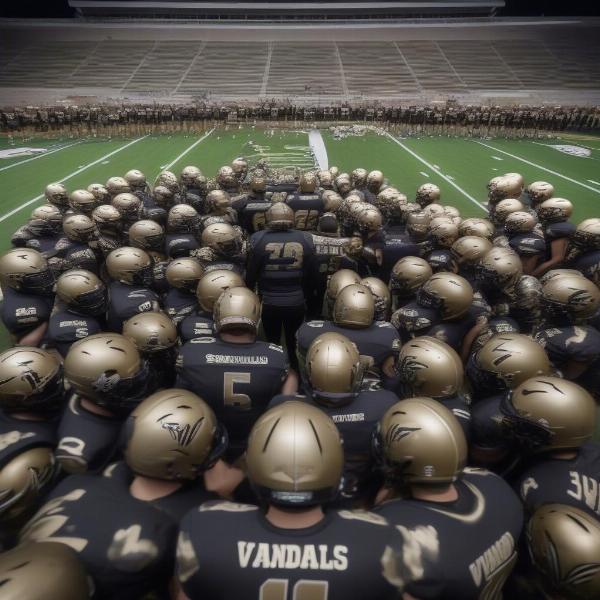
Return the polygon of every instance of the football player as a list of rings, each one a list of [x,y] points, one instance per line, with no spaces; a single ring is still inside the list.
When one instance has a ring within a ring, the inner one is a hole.
[[[592,440],[597,417],[597,406],[591,395],[582,387],[572,382],[555,377],[538,376],[530,378],[514,389],[502,402],[503,423],[509,435],[520,445],[521,453],[530,459],[515,485],[528,512],[532,513],[541,505],[551,503],[563,503],[583,510],[597,518],[600,514],[600,499],[598,483],[600,479],[600,445]]]
[[[96,227],[98,234],[97,239],[91,239],[88,243],[92,249],[97,249],[98,254],[106,258],[110,252],[120,247],[124,241],[123,227],[120,213],[113,205],[99,205],[92,213],[92,219]]]
[[[31,216],[27,223],[26,228],[29,234],[24,244],[12,244],[15,245],[21,245],[38,251],[48,260],[57,256],[60,251],[60,243],[63,237],[63,228],[62,226],[63,216],[58,208],[50,204],[46,204],[36,208],[32,211]]]
[[[149,288],[152,283],[153,261],[145,251],[135,248],[124,246],[111,252],[106,259],[106,268],[109,276],[112,280],[108,287],[109,291],[109,304],[107,314],[107,325],[110,331],[121,332],[123,324],[129,318],[140,313],[160,310],[159,296]]]
[[[151,197],[151,192],[144,173],[137,169],[131,169],[124,175],[124,179],[127,181],[132,193],[136,195],[142,202],[143,206],[146,206],[147,201],[149,201]]]
[[[518,498],[506,482],[488,471],[466,468],[467,446],[461,427],[450,410],[430,398],[410,398],[399,402],[390,408],[381,421],[374,442],[375,453],[380,457],[387,483],[380,494],[380,506],[375,510],[391,522],[423,552],[434,553],[437,573],[424,573],[421,582],[408,583],[407,590],[415,598],[428,597],[463,600],[498,597],[517,560],[517,544],[523,523],[523,510]],[[436,595],[429,595],[431,586],[435,586]]]
[[[3,299],[1,307],[1,318],[4,325],[11,335],[13,342],[23,345],[36,346],[40,344],[47,330],[50,314],[54,300],[53,287],[56,280],[45,258],[37,251],[26,248],[16,248],[9,251],[0,256],[0,282],[2,286]]]
[[[47,202],[56,207],[64,214],[69,209],[68,198],[68,193],[66,187],[61,183],[52,183],[46,186],[44,194]]]
[[[379,322],[388,321],[390,315],[391,301],[391,294],[386,284],[381,279],[374,277],[368,277],[363,279],[359,282],[370,290],[374,300],[375,305],[374,316],[374,321]]]
[[[236,197],[232,199],[231,206],[237,212],[239,223],[248,234],[252,234],[265,228],[265,214],[271,204],[265,196],[267,184],[266,178],[262,175],[257,174],[253,174],[249,183],[249,191],[245,194]]]
[[[70,193],[69,198],[69,202],[70,212],[75,213],[80,213],[90,217],[95,208],[100,205],[96,196],[91,191],[84,189],[79,189]]]
[[[164,248],[165,236],[164,230],[162,226],[154,220],[147,219],[143,219],[135,222],[130,226],[127,232],[128,241],[128,245],[132,247],[139,248],[148,252],[162,252]]]
[[[567,259],[569,265],[579,271],[586,277],[600,287],[600,218],[593,218],[582,221],[577,227],[568,250]]]
[[[234,270],[243,276],[246,262],[246,244],[243,242],[240,229],[224,222],[217,222],[206,226],[203,230],[201,236],[202,248],[192,252],[192,255],[200,264],[206,273],[212,270]]]
[[[122,177],[115,176],[109,178],[106,183],[105,186],[110,196],[111,202],[113,198],[122,193],[130,193],[131,189],[128,184],[126,180]]]
[[[350,507],[368,506],[373,498],[377,481],[372,476],[371,438],[376,425],[383,415],[398,399],[394,393],[383,389],[371,390],[363,386],[363,378],[367,362],[361,358],[355,345],[345,336],[332,332],[319,335],[311,344],[306,357],[306,396],[276,396],[269,406],[273,407],[292,398],[319,407],[331,417],[338,428],[344,441],[345,464],[343,486],[338,504]]]
[[[441,193],[440,189],[436,184],[427,183],[422,185],[417,189],[416,193],[415,202],[422,208],[434,203],[439,204],[441,197]]]
[[[62,415],[58,430],[59,443],[55,453],[64,471],[71,473],[101,470],[113,457],[123,420],[147,393],[153,390],[155,379],[133,343],[122,335],[111,333],[101,333],[80,340],[72,345],[64,361],[65,378],[74,393]]]
[[[471,235],[466,235],[458,238],[452,245],[450,251],[457,268],[457,273],[466,279],[472,286],[476,290],[478,286],[477,273],[477,266],[479,262],[487,252],[493,248],[492,243],[487,239],[482,237]]]
[[[295,224],[294,226],[296,230],[313,232],[317,230],[319,218],[324,211],[324,203],[317,189],[318,183],[316,175],[311,172],[306,172],[301,175],[297,191],[287,195],[286,202],[294,212]]]
[[[281,201],[272,205],[266,213],[266,229],[253,234],[250,240],[246,279],[249,289],[257,287],[263,303],[262,314],[262,322],[266,337],[272,343],[276,344],[280,343],[283,330],[287,350],[292,366],[296,366],[294,334],[305,318],[305,299],[309,295],[306,291],[311,284],[311,277],[315,270],[314,259],[314,246],[312,240],[308,234],[294,229],[294,211]]]
[[[177,360],[177,387],[188,389],[206,399],[228,431],[230,438],[229,458],[234,461],[244,452],[249,431],[259,416],[263,413],[271,399],[278,393],[293,394],[297,388],[297,380],[294,374],[290,373],[286,355],[280,346],[256,340],[260,316],[260,301],[252,291],[244,287],[231,287],[223,292],[215,302],[213,312],[216,337],[195,338],[180,348]]]
[[[196,311],[197,307],[197,299],[195,294],[198,284],[204,273],[204,270],[197,260],[189,257],[185,257],[173,260],[167,265],[165,273],[166,279],[169,285],[169,289],[163,300],[163,306],[165,311],[177,327],[184,319]]]
[[[214,600],[259,596],[283,600],[290,589],[298,597],[315,597],[333,600],[384,600],[398,597],[398,591],[385,578],[391,574],[382,565],[397,546],[399,533],[388,526],[387,521],[368,512],[324,511],[324,507],[336,497],[345,463],[340,435],[333,421],[319,409],[302,402],[286,402],[266,412],[257,422],[250,435],[246,459],[248,476],[257,494],[266,507],[265,513],[256,506],[223,502],[208,503],[188,513],[181,524],[177,552],[177,577],[182,590],[178,597],[192,600],[209,597]],[[219,539],[219,544],[206,545],[205,539]],[[417,557],[414,572],[421,567],[421,559]]]
[[[83,269],[92,272],[98,276],[99,270],[98,258],[93,248],[98,247],[97,242],[97,231],[94,221],[89,217],[79,214],[73,214],[65,217],[63,221],[63,229],[64,235],[67,241],[62,259],[61,268],[64,271],[72,269]]]
[[[184,390],[168,389],[149,396],[132,413],[124,426],[124,461],[109,465],[101,475],[79,474],[68,477],[53,490],[46,502],[22,531],[21,541],[56,541],[72,546],[85,566],[100,597],[121,598],[166,597],[172,571],[178,522],[187,511],[214,497],[198,479],[204,471],[214,464],[226,447],[226,435],[209,408],[200,398]]]
[[[239,193],[240,189],[240,182],[236,174],[231,166],[223,166],[217,171],[216,181],[220,190],[224,191],[228,194],[235,195]]]
[[[206,198],[205,214],[200,218],[201,224],[201,229],[216,223],[226,223],[234,226],[238,221],[237,212],[232,208],[230,195],[224,190],[217,189],[209,192]]]
[[[122,193],[113,197],[111,204],[113,206],[119,211],[124,233],[126,234],[130,226],[132,225],[141,218],[143,205],[142,200],[137,196],[132,193]]]
[[[107,289],[103,282],[92,272],[80,269],[67,271],[58,278],[56,285],[56,300],[54,309],[50,317],[46,339],[46,347],[56,349],[64,359],[72,344],[78,340],[103,331],[105,327],[105,315],[107,307]]]
[[[400,346],[400,341],[396,330],[391,324],[385,321],[374,321],[375,303],[373,295],[366,286],[359,284],[351,284],[344,287],[338,292],[333,309],[333,321],[310,321],[303,324],[298,330],[296,335],[297,343],[297,352],[300,365],[300,371],[304,378],[304,370],[306,366],[306,357],[309,347],[318,336],[327,332],[335,332],[345,336],[356,345],[361,355],[370,357],[372,364],[369,369],[369,374],[376,379],[380,378],[382,372],[393,374],[393,366],[396,354]]]
[[[393,267],[390,277],[389,284],[392,302],[392,306],[395,310],[410,303],[416,299],[416,295],[418,290],[433,274],[432,268],[426,260],[416,256],[407,256],[398,260]]]
[[[535,210],[543,202],[553,197],[554,193],[554,188],[550,183],[542,181],[531,182],[526,189],[526,193],[529,200],[530,207]]]
[[[185,204],[175,204],[168,212],[165,242],[165,254],[172,259],[191,255],[191,251],[198,249],[200,245],[197,238],[200,226],[200,218],[197,212],[192,206]]]

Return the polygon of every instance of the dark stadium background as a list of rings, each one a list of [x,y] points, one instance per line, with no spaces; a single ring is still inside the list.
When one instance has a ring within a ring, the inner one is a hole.
[[[572,0],[567,2],[562,0],[506,0],[506,8],[499,12],[499,16],[533,16],[542,15],[555,16],[560,15],[564,16],[577,15],[600,16],[600,3],[593,0]],[[15,3],[9,0],[0,5],[0,17],[36,18],[43,17],[66,18],[73,16],[74,12],[68,5],[67,0],[23,0]]]

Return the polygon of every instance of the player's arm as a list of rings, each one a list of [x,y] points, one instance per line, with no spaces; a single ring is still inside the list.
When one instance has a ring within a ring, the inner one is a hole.
[[[259,247],[258,248],[257,240],[252,236],[249,243],[247,264],[246,269],[246,283],[249,289],[254,290],[260,273],[262,259],[262,254]]]
[[[285,380],[284,381],[280,393],[284,395],[293,395],[297,392],[299,385],[299,379],[298,375],[294,369],[290,369]]]
[[[33,330],[18,340],[17,345],[26,346],[32,346],[36,347],[39,346],[47,330],[48,326],[48,320],[39,325]]]
[[[535,277],[539,277],[549,270],[562,263],[566,255],[568,243],[568,238],[564,237],[551,241],[551,257],[549,260],[542,263],[533,271],[532,275]]]

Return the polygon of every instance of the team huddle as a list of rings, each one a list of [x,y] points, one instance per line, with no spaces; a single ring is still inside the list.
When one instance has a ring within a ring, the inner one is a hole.
[[[496,177],[487,184],[487,218],[463,218],[432,183],[420,186],[413,201],[388,183],[382,172],[278,169],[238,158],[209,179],[195,166],[160,173],[152,187],[138,169],[70,192],[60,182],[47,185],[44,203],[11,238],[13,248],[0,256],[1,318],[14,343],[0,358],[0,598],[12,600],[150,599],[207,600],[499,600],[504,596],[527,600],[600,599],[600,445],[592,440],[600,397],[600,217],[571,223],[572,202],[556,196],[550,182],[527,183],[517,172]]]

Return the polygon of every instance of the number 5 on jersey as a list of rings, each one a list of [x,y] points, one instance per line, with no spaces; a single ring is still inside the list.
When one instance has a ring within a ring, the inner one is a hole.
[[[224,380],[223,393],[225,406],[229,406],[244,410],[251,410],[251,399],[247,394],[239,393],[235,393],[234,388],[235,384],[251,384],[251,373],[243,372],[244,373],[234,372],[224,372]]]

